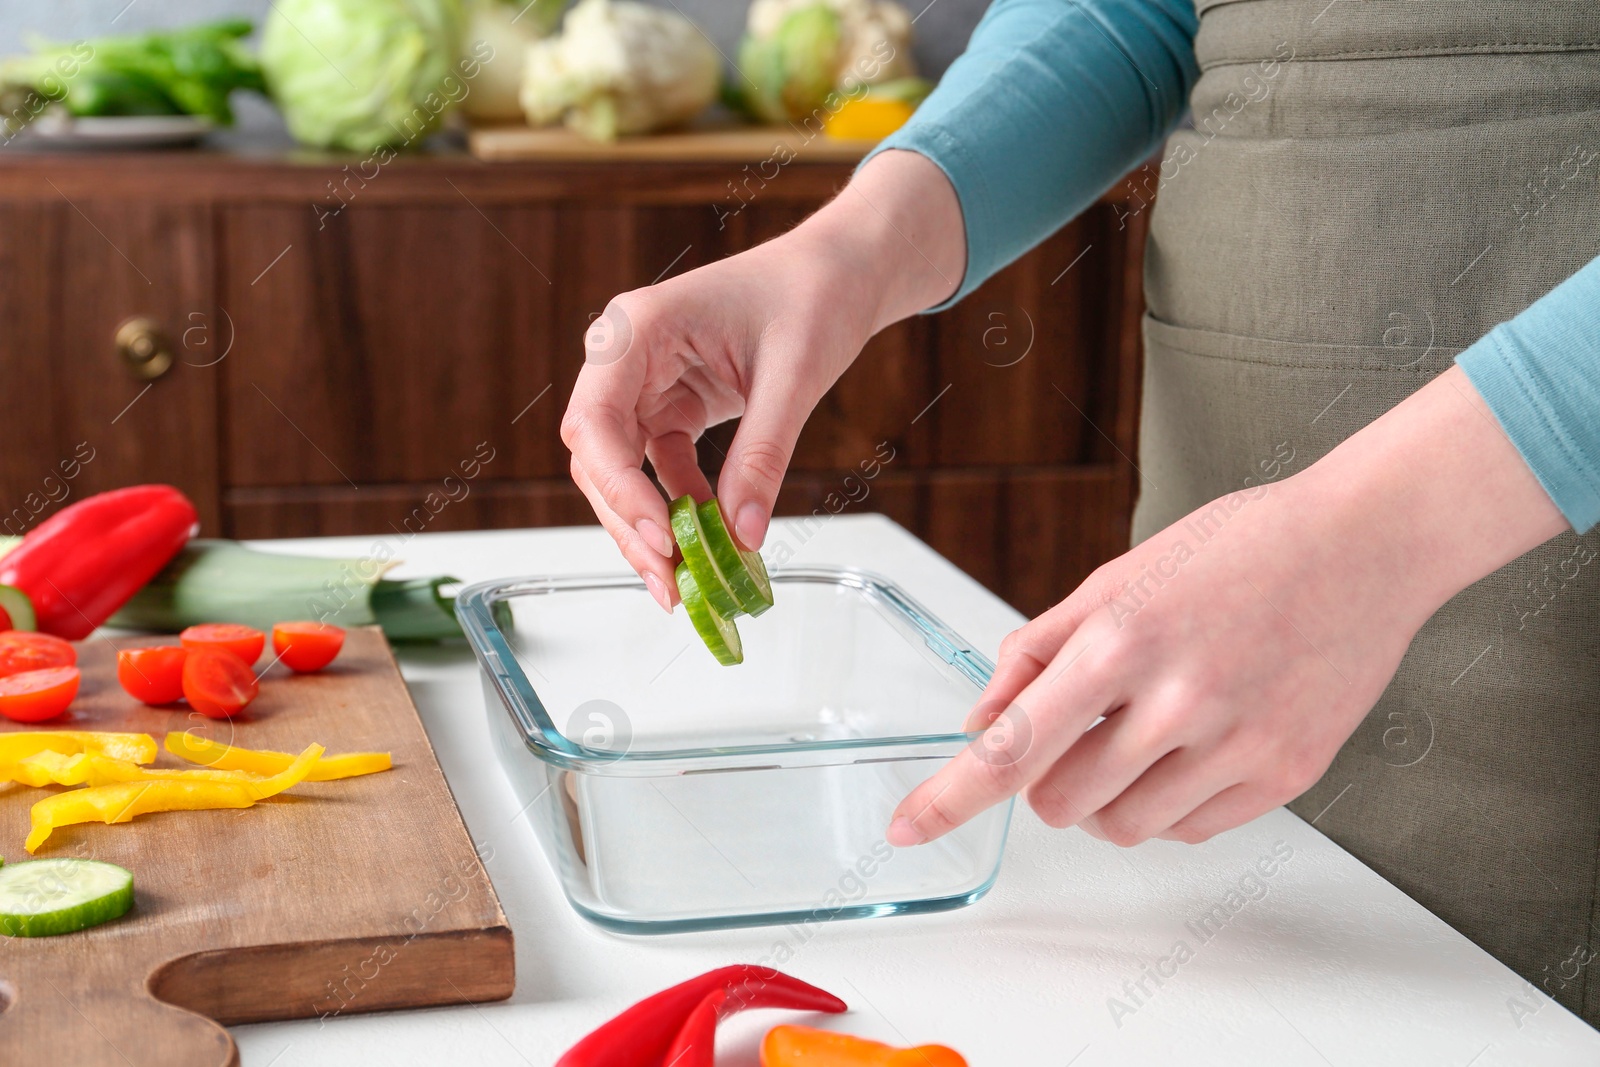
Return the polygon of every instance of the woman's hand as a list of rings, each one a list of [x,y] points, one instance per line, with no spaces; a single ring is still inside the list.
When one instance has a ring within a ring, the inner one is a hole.
[[[698,466],[695,442],[708,426],[743,416],[721,473],[717,494],[743,546],[759,548],[799,432],[815,405],[879,328],[948,297],[960,280],[966,250],[960,210],[949,182],[931,162],[912,153],[887,152],[871,160],[836,199],[794,231],[744,253],[612,300],[585,335],[586,361],[563,420],[561,436],[573,453],[571,473],[603,524],[665,610],[675,601],[667,504],[641,467],[647,458],[668,496],[709,497],[711,488]]]
[[[888,832],[889,843],[903,847],[936,838],[1017,791],[1053,827],[1076,826],[1123,846],[1158,836],[1197,843],[1289,801],[1315,783],[1383,691],[1421,624],[1457,591],[1566,528],[1562,517],[1462,373],[1453,368],[1298,476],[1232,494],[1208,505],[1101,568],[1064,602],[1009,636],[968,728],[985,730],[971,746],[899,804]]]

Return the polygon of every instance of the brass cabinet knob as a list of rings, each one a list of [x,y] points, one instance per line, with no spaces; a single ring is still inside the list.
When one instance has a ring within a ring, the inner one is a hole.
[[[115,339],[117,350],[125,364],[138,379],[153,380],[160,377],[170,369],[174,359],[171,342],[159,325],[149,318],[138,316],[125,320],[117,329]]]

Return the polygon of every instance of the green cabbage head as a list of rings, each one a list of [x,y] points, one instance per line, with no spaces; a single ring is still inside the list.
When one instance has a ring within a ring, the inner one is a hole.
[[[439,126],[444,113],[471,88],[456,63],[464,19],[460,0],[276,0],[263,29],[261,60],[270,91],[296,140],[312,146],[368,151],[383,147],[414,146]]]

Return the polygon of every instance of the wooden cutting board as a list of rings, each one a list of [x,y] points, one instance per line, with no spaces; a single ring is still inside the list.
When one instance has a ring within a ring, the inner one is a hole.
[[[510,996],[514,982],[512,934],[386,642],[376,627],[351,631],[339,659],[320,674],[294,675],[280,664],[266,669],[259,698],[235,721],[211,721],[186,710],[151,709],[135,703],[115,683],[115,648],[104,638],[80,645],[83,686],[63,728],[163,733],[182,730],[246,747],[298,752],[313,741],[333,752],[391,751],[395,766],[388,772],[340,781],[305,784],[249,809],[147,814],[120,825],[91,824],[57,829],[35,857],[72,856],[110,861],[134,873],[135,908],[120,920],[74,934],[34,939],[0,937],[0,1064],[220,1067],[239,1063],[235,1044],[222,1025],[500,999]],[[0,793],[0,855],[22,862],[31,805],[49,791],[12,785]],[[171,639],[138,638],[117,645],[176,643]],[[157,764],[183,765],[163,751]]]
[[[534,128],[523,125],[473,127],[469,134],[469,152],[478,159],[495,162],[533,161],[558,162],[613,162],[617,161],[694,162],[783,165],[790,161],[856,163],[872,149],[876,141],[840,140],[788,126],[742,126],[683,130],[621,138],[613,142],[595,142],[562,127]]]

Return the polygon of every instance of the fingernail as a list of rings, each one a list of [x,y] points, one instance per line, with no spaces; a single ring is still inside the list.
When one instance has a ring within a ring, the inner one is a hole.
[[[641,519],[637,526],[637,531],[646,544],[669,559],[674,555],[674,544],[670,536],[659,525],[649,518]]]
[[[761,506],[752,502],[744,505],[739,509],[735,523],[735,531],[741,543],[748,549],[760,549],[769,522]]]
[[[886,842],[894,847],[911,847],[924,843],[927,839],[922,833],[915,828],[910,819],[903,817],[897,817],[891,823],[886,834]]]
[[[666,589],[660,578],[652,572],[647,572],[643,577],[648,590],[653,597],[668,614],[672,614],[672,605]]]

